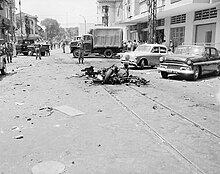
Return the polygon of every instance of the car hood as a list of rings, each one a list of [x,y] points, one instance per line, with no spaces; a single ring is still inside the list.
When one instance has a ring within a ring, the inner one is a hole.
[[[166,61],[170,61],[168,60],[173,61],[179,61],[184,62],[188,59],[192,60],[197,59],[203,57],[200,55],[194,55],[180,54],[170,54],[172,55],[167,55],[166,57]]]
[[[136,57],[143,56],[147,56],[145,55],[149,53],[145,52],[139,51],[141,52],[137,51],[130,51],[132,52],[128,52],[122,53],[120,54],[121,60],[132,60]]]

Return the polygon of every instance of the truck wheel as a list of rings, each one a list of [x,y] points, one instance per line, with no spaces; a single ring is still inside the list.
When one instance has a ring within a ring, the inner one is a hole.
[[[113,54],[113,51],[110,49],[106,49],[104,52],[104,56],[107,58],[112,58]]]
[[[193,69],[193,73],[190,77],[190,80],[196,81],[199,77],[200,75],[200,70],[199,66],[194,66]]]
[[[168,79],[168,73],[167,72],[163,72],[162,70],[161,74],[162,78],[167,79]]]
[[[79,49],[75,49],[74,51],[73,49],[73,56],[76,58],[78,58],[79,54]]]
[[[28,56],[28,52],[24,52],[22,53],[26,56]]]
[[[45,56],[45,52],[41,52],[41,56]]]

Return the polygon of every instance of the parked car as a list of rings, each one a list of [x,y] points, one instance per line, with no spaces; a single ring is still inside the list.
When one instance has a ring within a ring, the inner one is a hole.
[[[166,46],[158,44],[144,44],[140,45],[133,51],[123,53],[119,53],[121,63],[125,65],[129,65],[137,67],[140,67],[142,70],[145,66],[149,66],[153,67],[159,65],[159,60],[161,56],[164,56],[168,54],[168,50]]]
[[[2,75],[5,75],[6,73],[6,54],[2,51],[0,49],[0,70]]]
[[[168,78],[169,73],[170,74],[178,74],[183,76],[190,80],[196,80],[202,75],[208,73],[215,72],[216,76],[220,74],[220,57],[218,52],[216,48],[209,46],[184,45],[183,45],[176,47],[174,54],[165,56],[160,58],[160,64],[158,68],[158,69],[161,74],[162,78]]]
[[[35,43],[35,40],[33,39],[25,39],[23,40],[19,40],[17,44],[16,45],[16,50],[17,54],[20,54],[21,53],[27,56],[29,51],[28,48],[28,46]]]
[[[50,51],[50,45],[45,43],[34,43],[34,44],[29,45],[27,46],[28,54],[29,52],[31,56],[34,55],[36,47],[38,47],[39,44],[41,45],[41,55],[44,56],[47,54],[45,53]]]

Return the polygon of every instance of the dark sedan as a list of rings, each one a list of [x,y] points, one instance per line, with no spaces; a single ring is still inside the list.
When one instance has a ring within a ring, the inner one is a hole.
[[[160,58],[160,64],[158,68],[159,72],[160,72],[162,77],[167,79],[169,74],[178,74],[183,76],[191,80],[196,80],[202,75],[208,73],[215,72],[216,76],[220,74],[220,59],[219,54],[216,48],[208,46],[186,45],[181,45],[175,49],[175,53],[174,54],[165,56]]]

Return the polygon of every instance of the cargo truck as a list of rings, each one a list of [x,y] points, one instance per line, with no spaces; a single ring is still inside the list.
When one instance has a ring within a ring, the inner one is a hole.
[[[93,29],[92,34],[86,34],[82,36],[83,41],[84,43],[84,47],[85,55],[88,55],[92,53],[100,53],[98,54],[103,55],[107,58],[109,58],[113,57],[114,54],[121,52],[121,51],[123,47],[123,32],[121,28],[109,27],[104,27],[102,28],[97,28]],[[70,49],[73,54],[74,57],[78,57],[79,47],[78,49],[77,44],[73,44]]]

